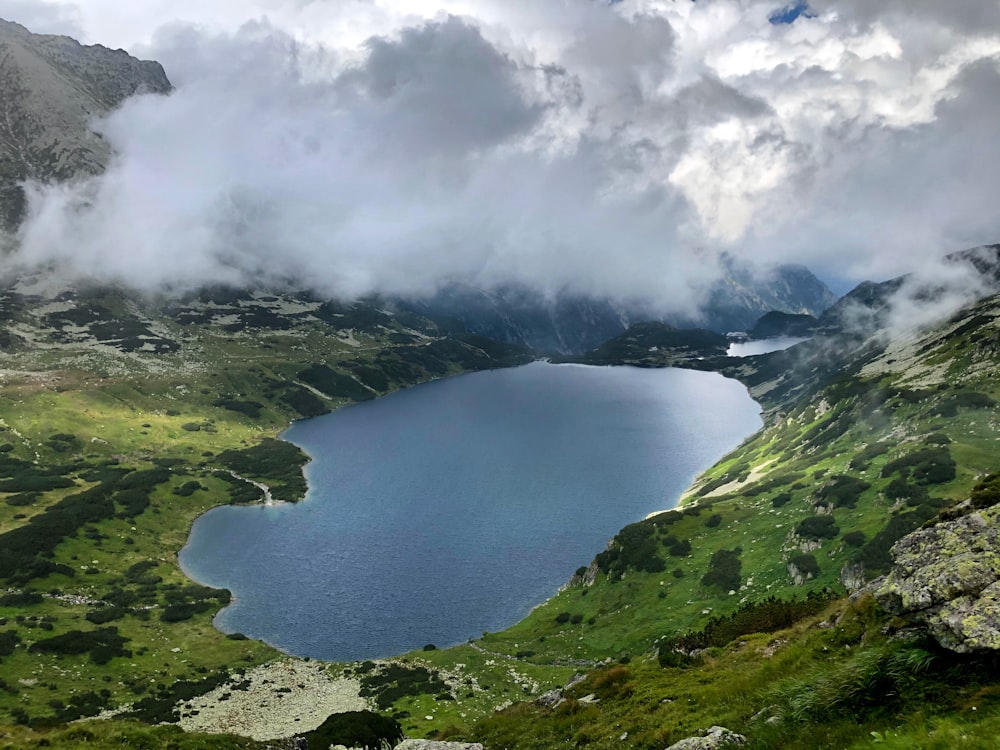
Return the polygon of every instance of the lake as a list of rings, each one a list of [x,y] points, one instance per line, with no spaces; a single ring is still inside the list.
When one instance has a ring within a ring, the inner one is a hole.
[[[302,447],[314,460],[305,468],[310,490],[305,501],[296,504],[217,508],[198,518],[179,560],[189,576],[201,583],[231,589],[235,602],[218,614],[215,624],[225,632],[242,632],[296,655],[338,661],[391,656],[432,643],[443,647],[513,625],[590,561],[622,526],[673,505],[695,476],[760,427],[759,408],[739,383],[716,374],[683,370],[592,367],[535,363],[523,367],[461,375],[421,385],[293,425],[282,437]]]

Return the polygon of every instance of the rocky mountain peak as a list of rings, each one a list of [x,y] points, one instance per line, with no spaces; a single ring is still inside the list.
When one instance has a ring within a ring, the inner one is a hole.
[[[94,118],[107,114],[129,97],[139,93],[168,93],[172,88],[161,65],[155,62],[138,60],[122,50],[112,50],[99,45],[85,46],[68,37],[33,34],[21,25],[0,19],[0,227],[9,231],[17,226],[25,209],[22,182],[31,179],[42,181],[66,180],[76,176],[101,173],[110,157],[109,145],[91,128]]]

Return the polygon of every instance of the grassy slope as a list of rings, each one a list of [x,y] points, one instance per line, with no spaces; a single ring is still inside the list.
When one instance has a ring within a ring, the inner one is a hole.
[[[688,511],[640,525],[639,541],[653,540],[664,570],[640,572],[650,550],[634,550],[633,535],[620,535],[620,548],[637,552],[631,565],[592,570],[594,584],[574,583],[513,628],[458,648],[412,654],[406,660],[440,669],[451,681],[454,700],[439,701],[431,691],[396,699],[391,708],[412,736],[444,728],[444,735],[480,737],[504,746],[561,747],[569,737],[589,746],[654,747],[716,722],[748,732],[759,747],[816,747],[809,724],[761,725],[749,721],[756,712],[789,699],[771,691],[781,675],[808,673],[830,661],[855,674],[854,655],[871,653],[876,662],[885,646],[869,611],[852,612],[842,601],[846,626],[816,632],[804,622],[788,633],[750,638],[747,645],[710,650],[699,669],[660,669],[655,660],[656,646],[748,601],[838,587],[841,568],[857,559],[860,549],[843,541],[847,531],[862,531],[870,541],[893,515],[931,511],[933,504],[884,497],[892,477],[879,476],[886,463],[919,450],[929,435],[945,433],[952,442],[945,447],[958,464],[956,478],[928,487],[933,498],[954,499],[966,494],[978,474],[997,469],[993,451],[996,408],[960,406],[948,417],[949,398],[960,391],[1000,397],[992,377],[997,365],[997,302],[993,299],[935,336],[891,345],[881,361],[864,370],[846,372],[773,357],[739,373],[771,411],[768,426],[700,478],[699,487],[713,487]],[[151,507],[131,522],[107,520],[57,548],[56,559],[99,572],[30,582],[33,587],[91,594],[111,587],[134,560],[163,560],[154,572],[168,585],[185,583],[173,562],[191,521],[202,509],[227,500],[227,484],[208,473],[218,452],[273,434],[293,415],[273,394],[272,381],[288,382],[307,363],[363,359],[373,363],[403,327],[396,324],[345,339],[313,321],[291,333],[261,330],[237,340],[207,324],[173,332],[187,344],[180,353],[126,362],[87,351],[86,367],[68,367],[66,353],[31,350],[8,359],[22,370],[58,370],[58,378],[14,375],[0,403],[16,454],[29,461],[37,450],[43,463],[65,458],[45,447],[46,436],[65,431],[81,437],[84,465],[118,455],[125,463],[148,468],[151,456],[181,456],[191,476],[177,476],[155,490]],[[175,625],[129,617],[115,623],[131,640],[134,657],[96,668],[83,657],[48,657],[17,650],[3,661],[4,677],[17,694],[0,694],[0,711],[21,707],[34,717],[54,714],[48,701],[65,700],[70,690],[109,690],[112,704],[132,699],[137,685],[151,684],[273,658],[273,651],[248,641],[228,641],[212,629],[209,611]],[[817,718],[840,746],[873,739],[869,732],[894,732],[887,743],[923,737],[937,721],[941,736],[983,736],[998,720],[985,699],[973,714],[962,684],[951,704],[936,697],[944,718],[928,719],[916,687],[910,713]],[[620,661],[630,664],[595,674],[569,694],[603,696],[597,705],[566,704],[553,712],[523,703],[476,724],[494,709],[533,696],[597,664]],[[42,603],[3,611],[27,643],[40,635],[30,620],[15,624],[15,617],[54,618],[52,634],[86,626],[83,607],[46,599]],[[734,593],[701,582],[714,552],[740,547],[741,579]],[[849,506],[822,508],[822,487],[839,474],[871,483]],[[839,532],[814,548],[792,532],[803,519],[817,515],[834,517]],[[832,381],[802,401],[780,377],[794,365]],[[0,506],[0,533],[25,521],[68,491],[49,492],[29,507]],[[806,551],[815,558],[819,574],[799,584],[790,576],[786,558]],[[256,420],[210,404],[235,393],[264,405]],[[884,441],[888,451],[859,466],[855,460],[867,446]],[[208,488],[181,499],[170,490],[194,478]],[[671,555],[667,544],[689,540],[690,555]],[[212,427],[194,432],[183,429],[193,422]],[[776,508],[774,498],[787,494],[791,500]],[[960,331],[976,315],[976,326]]]
[[[995,449],[1000,389],[994,376],[1000,361],[1000,300],[994,298],[971,308],[929,335],[912,334],[865,350],[865,367],[819,367],[819,350],[773,355],[741,373],[769,409],[768,426],[698,479],[685,510],[635,525],[646,534],[619,534],[621,557],[632,551],[641,568],[651,553],[663,561],[663,571],[597,570],[592,586],[580,579],[511,629],[482,638],[482,647],[509,654],[532,652],[526,660],[547,663],[566,659],[632,661],[611,678],[596,676],[567,694],[583,697],[603,678],[624,685],[591,707],[570,702],[553,711],[528,703],[484,721],[469,734],[505,747],[559,747],[570,737],[587,747],[658,747],[719,722],[748,734],[754,747],[846,747],[877,742],[898,747],[992,747],[1000,716],[992,698],[1000,689],[994,676],[980,669],[988,660],[961,660],[932,648],[940,673],[901,678],[901,684],[864,700],[883,701],[886,711],[846,700],[843,713],[827,713],[814,706],[792,722],[767,726],[752,716],[812,690],[853,691],[860,661],[877,659],[887,645],[878,613],[867,613],[868,623],[816,631],[805,621],[789,632],[746,638],[722,650],[711,648],[698,669],[660,669],[655,659],[679,634],[702,628],[710,617],[731,613],[743,602],[804,596],[809,591],[843,592],[841,572],[864,562],[868,579],[880,572],[894,538],[935,515],[939,508],[966,496],[978,477],[1000,468]],[[956,463],[954,475],[918,480],[912,468],[885,474],[886,465],[928,450],[945,451]],[[741,562],[739,586],[729,590],[702,582],[714,553],[736,548]],[[816,388],[808,397],[790,396],[782,374],[797,368],[812,375]],[[836,532],[815,540],[795,531],[804,519],[832,517]],[[811,554],[819,571],[805,579],[794,580],[788,562],[800,554]],[[667,549],[677,539],[691,541],[691,555],[675,557]],[[833,478],[848,477],[866,483],[837,494]],[[849,620],[858,616],[844,600],[830,605]],[[828,676],[843,672],[845,685],[822,687]],[[899,493],[888,486],[908,471],[912,476]],[[559,613],[578,615],[579,622],[558,623]],[[802,675],[800,682],[781,681],[789,675]],[[866,541],[847,536],[860,530]],[[960,668],[968,679],[953,679]]]
[[[28,341],[3,355],[4,387],[0,396],[0,443],[10,446],[3,457],[25,462],[13,470],[23,475],[25,465],[59,469],[75,486],[41,492],[24,502],[11,492],[0,496],[17,504],[0,503],[0,536],[21,529],[84,488],[101,486],[91,472],[103,466],[150,471],[168,463],[166,479],[148,489],[148,506],[135,514],[116,502],[112,515],[83,523],[54,549],[48,560],[66,571],[30,577],[8,568],[9,597],[0,608],[0,631],[14,634],[21,643],[1,660],[0,724],[17,720],[41,724],[151,696],[180,680],[199,681],[275,658],[279,654],[260,642],[227,639],[212,627],[211,619],[219,605],[210,592],[193,591],[175,561],[193,520],[208,508],[231,501],[233,483],[220,476],[225,450],[247,450],[304,413],[284,399],[307,366],[322,362],[346,377],[362,365],[374,390],[349,382],[365,396],[452,372],[524,361],[523,354],[496,347],[487,355],[474,340],[442,340],[427,321],[407,321],[423,327],[417,331],[367,305],[348,312],[350,329],[338,325],[339,313],[324,321],[316,315],[275,316],[267,326],[225,331],[244,302],[231,302],[208,318],[182,325],[165,317],[156,317],[157,332],[182,344],[178,352],[163,354],[130,353],[89,340],[66,344],[46,322],[47,303],[21,305],[6,327]],[[30,644],[72,631],[90,632],[100,627],[116,627],[129,653],[98,665],[91,655],[33,653]],[[86,620],[115,589],[132,597],[122,618],[98,625]],[[203,605],[205,610],[177,623],[159,619],[172,600]],[[119,314],[137,314],[133,305],[112,292],[103,292],[95,301]],[[328,410],[346,401],[310,388],[306,408]],[[259,411],[253,416],[214,405],[222,397],[257,403]],[[264,469],[256,475],[279,495],[283,478]],[[17,593],[39,591],[43,600],[19,602]],[[291,301],[285,307],[317,311],[317,304]],[[244,496],[260,498],[260,492],[243,483]],[[176,491],[193,481],[199,488],[187,495]],[[80,696],[90,696],[77,712],[71,709]],[[73,436],[69,443],[51,440],[53,435]],[[194,302],[189,309],[204,313],[204,306]],[[128,572],[139,562],[148,570]],[[284,494],[295,494],[292,481]]]

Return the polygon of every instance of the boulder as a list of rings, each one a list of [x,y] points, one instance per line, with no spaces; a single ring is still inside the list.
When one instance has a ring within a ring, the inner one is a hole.
[[[667,748],[667,750],[719,750],[742,747],[746,744],[746,737],[721,726],[713,726],[702,736],[685,738]]]
[[[470,743],[450,742],[426,740],[414,739],[409,739],[396,746],[396,750],[484,750],[483,745],[479,743]]]
[[[993,507],[915,531],[897,542],[892,550],[893,568],[874,592],[877,601],[887,612],[924,625],[942,646],[961,653],[1000,650],[1000,513],[1000,509]]]

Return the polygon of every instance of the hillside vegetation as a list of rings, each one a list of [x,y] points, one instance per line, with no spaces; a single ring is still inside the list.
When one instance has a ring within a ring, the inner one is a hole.
[[[1000,693],[993,656],[949,652],[903,618],[890,618],[870,594],[844,597],[890,569],[892,543],[974,495],[990,506],[997,419],[1000,298],[985,299],[930,331],[880,339],[838,336],[746,361],[693,350],[656,350],[635,337],[643,356],[720,369],[743,380],[766,409],[766,427],[698,479],[680,508],[627,526],[591,561],[583,560],[568,586],[514,627],[451,649],[428,648],[390,661],[317,667],[307,689],[299,676],[277,677],[281,654],[237,634],[222,636],[210,623],[229,593],[194,585],[177,568],[176,555],[195,516],[219,502],[262,502],[261,483],[279,500],[297,500],[304,492],[297,449],[272,439],[288,421],[451,372],[526,362],[526,353],[465,335],[442,336],[431,321],[366,303],[345,307],[303,296],[217,290],[171,305],[137,302],[107,288],[46,299],[12,288],[4,296],[5,388],[0,399],[4,443],[0,453],[0,572],[5,586],[0,623],[2,746],[72,746],[63,723],[115,708],[118,718],[92,730],[95,744],[139,729],[128,720],[220,730],[219,711],[267,693],[275,717],[282,699],[304,710],[327,678],[411,735],[480,740],[490,747],[660,748],[720,723],[746,736],[751,747],[989,747],[1000,719],[992,696]],[[200,734],[163,735],[166,747],[200,746]],[[276,725],[257,738],[286,736],[318,726]],[[615,357],[628,362],[628,347],[615,346]]]

